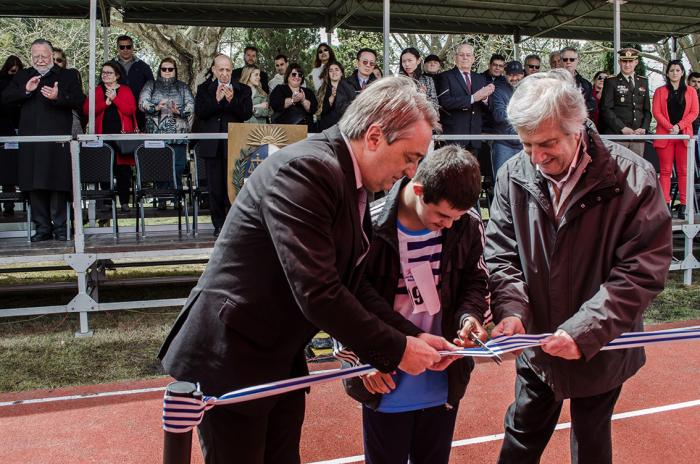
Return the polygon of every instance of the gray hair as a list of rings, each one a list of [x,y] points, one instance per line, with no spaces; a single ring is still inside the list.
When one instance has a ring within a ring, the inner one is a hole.
[[[587,110],[584,98],[570,73],[564,69],[556,69],[547,72],[532,74],[521,81],[517,87],[507,107],[508,120],[516,131],[534,132],[543,122],[551,120],[559,121],[563,133],[571,134],[580,131],[587,117]]]
[[[30,48],[36,45],[42,45],[46,46],[50,49],[53,54],[54,50],[54,49],[51,42],[45,39],[40,38],[35,40],[31,43]]]
[[[422,120],[427,122],[435,129],[439,129],[438,114],[432,105],[423,93],[419,91],[414,80],[404,76],[384,77],[374,82],[359,94],[347,109],[339,123],[340,130],[351,140],[356,140],[362,138],[369,128],[374,124],[379,125],[389,145],[397,140],[408,137],[412,132],[412,125]]]

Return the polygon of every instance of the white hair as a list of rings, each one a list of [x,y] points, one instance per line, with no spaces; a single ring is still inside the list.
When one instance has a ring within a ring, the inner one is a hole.
[[[359,94],[347,109],[339,123],[339,128],[349,139],[354,140],[360,139],[372,125],[376,124],[380,127],[389,145],[399,139],[405,138],[412,133],[412,125],[419,121],[424,120],[435,129],[439,129],[438,114],[423,93],[419,91],[414,80],[404,76],[392,76],[380,79],[374,82]]]
[[[569,134],[580,131],[588,115],[584,98],[570,73],[564,69],[556,69],[548,72],[536,73],[525,77],[516,88],[507,108],[508,120],[516,131],[534,132],[543,122],[552,120],[558,121],[563,132]]]

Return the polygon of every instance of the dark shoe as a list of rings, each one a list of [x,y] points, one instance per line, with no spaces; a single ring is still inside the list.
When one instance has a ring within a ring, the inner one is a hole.
[[[110,219],[98,219],[97,223],[99,227],[108,227],[110,224]]]
[[[680,204],[676,206],[677,218],[682,220],[686,219],[686,205],[684,205]]]
[[[55,239],[55,240],[62,241],[67,241],[68,237],[67,236],[67,232],[65,227],[61,227],[53,230],[53,235]]]
[[[215,236],[213,237],[218,237],[220,235],[221,229],[216,227],[215,226],[213,234]]]
[[[163,211],[161,210],[166,210],[166,201],[164,200],[162,200],[158,202],[157,209]]]
[[[42,233],[36,232],[31,238],[31,242],[36,243],[34,242],[39,242],[51,240],[53,239],[53,235],[50,233]]]
[[[12,209],[5,209],[2,214],[4,218],[5,217],[10,217],[14,216],[14,210]]]
[[[124,213],[129,213],[130,211],[130,207],[126,204],[122,204],[121,207],[121,212]]]

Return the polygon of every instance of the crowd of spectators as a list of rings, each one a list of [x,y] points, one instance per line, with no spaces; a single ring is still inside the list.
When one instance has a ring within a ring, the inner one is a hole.
[[[117,38],[116,56],[102,66],[101,78],[95,92],[96,132],[101,134],[140,132],[155,134],[199,132],[226,132],[229,122],[296,124],[306,125],[311,133],[335,126],[353,99],[381,76],[375,50],[364,48],[356,51],[356,68],[347,74],[330,44],[320,43],[309,69],[281,54],[274,57],[274,73],[271,79],[258,63],[258,50],[252,46],[244,48],[244,67],[233,69],[231,58],[219,54],[214,60],[204,82],[194,92],[178,78],[177,61],[167,56],[160,61],[155,78],[149,65],[136,56],[133,39],[125,35]],[[630,48],[619,51],[620,74],[614,76],[601,69],[590,82],[578,72],[579,57],[576,49],[569,47],[549,54],[549,68],[564,68],[572,74],[585,99],[590,119],[601,134],[641,135],[648,133],[654,116],[659,134],[697,134],[700,73],[687,74],[681,61],[671,62],[666,70],[666,85],[656,91],[652,109],[648,79],[635,74],[640,52]],[[532,54],[519,61],[506,62],[504,54],[492,54],[487,69],[479,73],[473,69],[476,55],[473,45],[460,44],[455,51],[453,68],[434,54],[424,57],[412,46],[401,51],[398,73],[411,77],[439,113],[443,133],[450,135],[515,134],[505,114],[510,99],[520,79],[544,70],[540,56]],[[43,39],[32,43],[32,65],[25,69],[19,57],[9,56],[0,71],[2,110],[0,114],[0,135],[45,135],[83,132],[88,108],[78,71],[69,68],[66,54]],[[28,192],[34,207],[35,241],[65,238],[65,201],[70,191],[70,168],[67,147],[57,148],[52,144],[20,144],[19,186]],[[230,206],[226,194],[226,141],[201,141],[198,153],[207,162],[212,220],[217,234]],[[669,188],[674,161],[679,184],[680,200],[675,207],[679,218],[685,215],[686,141],[662,140],[653,143],[659,157],[663,195],[671,207]],[[499,167],[523,147],[518,140],[486,142],[466,138],[455,142],[479,155],[483,175],[495,177]],[[115,174],[122,213],[130,212],[134,156],[121,153],[116,145]],[[169,140],[176,154],[176,179],[180,180],[188,160],[186,140]],[[620,142],[643,157],[647,145],[641,140]],[[12,216],[14,204],[3,204],[3,215]],[[7,185],[2,189],[9,192],[15,187]],[[36,171],[51,173],[42,178]],[[57,116],[48,122],[47,113]]]

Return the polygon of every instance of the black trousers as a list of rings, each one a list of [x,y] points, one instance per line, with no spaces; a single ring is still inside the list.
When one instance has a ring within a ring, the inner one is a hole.
[[[410,464],[448,464],[457,412],[457,408],[449,409],[442,405],[435,407],[413,411],[397,413],[382,413],[363,406],[363,428],[365,455],[366,464],[406,464],[410,456]]]
[[[520,355],[516,363],[517,376],[515,387],[515,401],[506,412],[505,421],[505,435],[498,462],[524,464],[538,462],[555,428],[564,401],[557,401],[551,389],[531,370]],[[570,399],[571,424],[570,443],[572,464],[604,464],[612,462],[611,417],[622,386],[605,393],[588,397]]]
[[[221,229],[226,218],[230,205],[227,189],[227,158],[221,154],[215,158],[205,158],[205,165],[209,194],[209,200],[212,223],[216,229]]]
[[[132,167],[129,165],[119,165],[115,163],[114,168],[114,174],[116,181],[116,187],[119,199],[120,205],[129,205],[129,198],[132,191]]]
[[[240,405],[218,406],[206,412],[198,429],[200,443],[206,464],[229,464],[233,463],[252,464],[300,464],[299,446],[305,411],[305,391],[295,391],[268,399],[258,400]]]
[[[32,220],[35,224],[36,232],[40,234],[65,231],[67,218],[67,203],[71,197],[69,192],[60,191],[38,190],[29,191],[30,202],[32,210]]]

